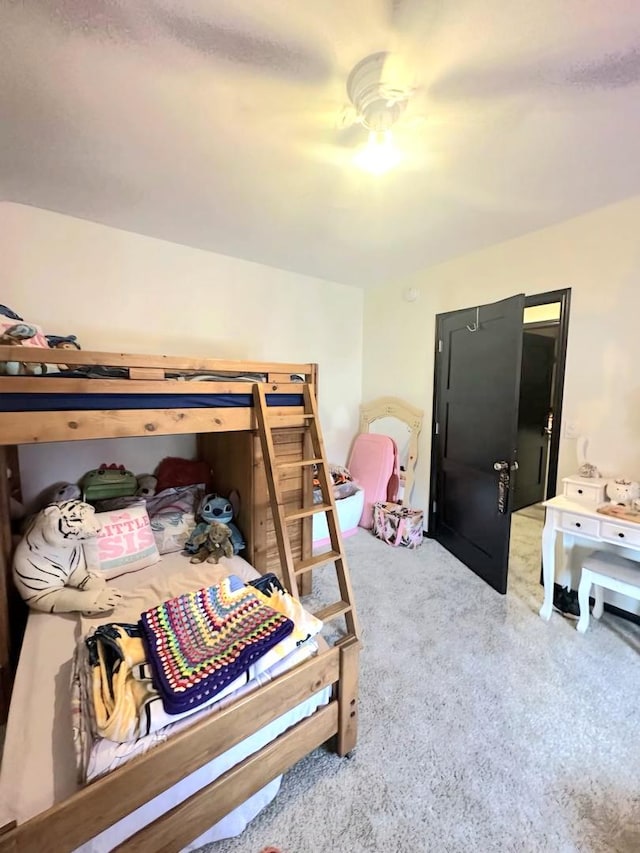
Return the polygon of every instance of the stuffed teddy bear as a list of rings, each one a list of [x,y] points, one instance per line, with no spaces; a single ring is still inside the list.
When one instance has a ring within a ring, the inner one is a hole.
[[[194,540],[193,533],[191,538],[193,544],[198,546],[198,550],[191,558],[190,563],[200,563],[204,561],[218,563],[221,556],[232,557],[234,553],[231,541],[231,532],[229,528],[226,524],[215,521],[207,525],[206,531],[204,531]]]
[[[89,615],[112,609],[122,597],[122,593],[114,588],[107,587],[104,577],[89,570],[83,543],[97,535],[100,529],[93,506],[79,500],[72,500],[48,506],[35,515],[15,551],[13,566],[13,579],[20,595],[32,609],[48,612],[60,612],[81,611]]]
[[[147,474],[137,475],[137,488],[135,494],[146,498],[154,496],[156,494],[156,490],[158,479],[153,475]]]

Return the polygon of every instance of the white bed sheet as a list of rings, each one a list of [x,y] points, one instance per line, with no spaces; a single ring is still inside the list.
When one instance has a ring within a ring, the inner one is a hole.
[[[69,691],[71,675],[71,659],[80,629],[77,614],[64,616],[35,612],[29,614],[9,712],[0,778],[0,826],[12,820],[21,823],[78,791],[75,756],[72,738]],[[277,719],[129,815],[78,849],[85,853],[105,853],[133,833],[275,738],[279,734],[329,701],[331,691],[327,688]],[[184,850],[191,850],[205,843],[239,834],[257,813],[274,798],[279,788],[280,776],[237,808]],[[184,571],[188,563],[182,554],[164,555],[159,563],[140,572],[123,576],[111,582],[129,591],[150,581],[160,588],[171,574]],[[247,582],[259,574],[241,557],[221,559],[220,569],[237,575]],[[192,566],[194,588],[205,585],[198,580],[201,571],[212,571],[204,566]]]

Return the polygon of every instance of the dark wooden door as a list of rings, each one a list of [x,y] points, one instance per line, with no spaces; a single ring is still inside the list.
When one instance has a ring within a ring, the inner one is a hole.
[[[431,532],[439,542],[500,593],[506,593],[512,490],[503,491],[504,503],[499,507],[499,473],[494,466],[503,466],[503,475],[508,482],[515,461],[523,331],[524,294],[492,304],[437,316],[437,356],[435,377]]]
[[[550,436],[548,419],[551,407],[556,338],[532,332],[524,332],[517,443],[518,467],[515,483],[513,512],[544,500]]]

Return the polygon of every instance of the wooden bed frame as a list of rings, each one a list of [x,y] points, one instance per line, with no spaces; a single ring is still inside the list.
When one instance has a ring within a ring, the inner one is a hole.
[[[315,748],[331,739],[341,757],[354,750],[357,737],[357,712],[359,639],[348,634],[327,650],[214,715],[204,719],[23,824],[0,827],[0,853],[69,852],[329,684],[333,686],[331,701],[116,848],[123,851],[177,851]],[[11,487],[14,493],[19,483],[17,446],[29,443],[184,433],[197,434],[198,455],[211,461],[217,490],[238,489],[242,506],[238,521],[247,542],[246,559],[259,571],[281,571],[254,408],[185,408],[40,411],[37,416],[27,408],[16,411],[0,411],[0,714],[6,719],[19,635],[11,576],[12,538],[9,520],[10,489],[6,466],[12,469]],[[300,393],[305,383],[316,393],[318,372],[315,364],[266,363],[89,352],[38,350],[34,348],[0,347],[0,361],[54,362],[64,357],[75,365],[101,365],[126,369],[129,379],[86,379],[33,376],[0,377],[0,394],[184,394],[251,393],[253,383],[232,378],[240,373],[259,373],[268,394]],[[277,454],[292,462],[303,458],[305,440],[303,406],[270,407],[270,417],[278,424],[273,436]],[[311,471],[296,466],[281,487],[292,506],[312,504]],[[308,560],[312,548],[311,517],[298,520],[291,538],[295,558]],[[190,374],[213,373],[231,377],[216,381],[166,379],[167,372]],[[301,576],[300,594],[311,592],[311,570]],[[291,382],[292,375],[301,376],[303,381]]]

